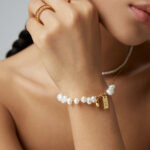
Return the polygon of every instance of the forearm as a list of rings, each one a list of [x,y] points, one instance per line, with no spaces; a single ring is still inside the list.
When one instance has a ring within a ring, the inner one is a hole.
[[[69,112],[72,129],[73,136],[74,140],[75,149],[78,150],[123,150],[125,149],[118,125],[116,116],[111,97],[109,95],[109,99],[110,109],[108,110],[101,110],[101,109],[91,105],[85,104],[81,104],[68,106],[68,112]],[[98,89],[102,89],[106,88],[106,84],[103,84],[103,82],[99,82],[101,83],[95,85],[95,89],[88,87],[86,87],[86,89],[82,87],[82,90],[79,86],[76,91],[75,89],[74,91],[68,90],[68,94],[70,97],[74,97],[78,96],[79,97],[89,95],[87,96],[98,95],[100,90]]]

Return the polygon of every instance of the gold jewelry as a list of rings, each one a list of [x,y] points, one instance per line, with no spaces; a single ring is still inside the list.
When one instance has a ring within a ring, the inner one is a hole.
[[[41,0],[43,3],[48,4],[44,1],[46,0]],[[71,3],[71,0],[68,0],[68,3]]]
[[[105,92],[104,94],[97,96],[96,97],[96,103],[95,101],[96,107],[102,107],[104,110],[109,108],[108,96]]]
[[[40,16],[43,11],[47,9],[49,9],[53,11],[54,13],[55,11],[55,9],[51,6],[45,3],[45,4],[38,8],[35,14],[35,16],[38,22],[41,23],[42,23],[40,19]]]
[[[41,0],[43,3],[48,4],[44,1],[46,0]]]
[[[40,16],[43,11],[47,9],[49,9],[53,11],[54,12],[56,12],[54,8],[50,5],[45,2],[45,0],[40,0],[45,4],[43,5],[37,9],[36,14],[35,12],[35,16],[38,22],[43,24],[40,19]],[[68,0],[68,3],[71,3],[71,0]]]

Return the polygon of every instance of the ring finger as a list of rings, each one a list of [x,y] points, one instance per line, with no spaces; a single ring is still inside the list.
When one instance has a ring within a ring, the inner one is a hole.
[[[47,8],[46,10],[45,8],[45,10],[41,12],[40,17],[39,15],[40,19],[39,17],[40,21],[44,24],[42,25],[46,25],[50,23],[51,22],[55,23],[53,22],[55,22],[57,17],[56,16],[55,14],[57,13]],[[47,3],[42,2],[44,1],[38,0],[31,0],[29,4],[28,10],[29,12],[29,17],[35,17],[37,11],[40,7],[45,5]]]

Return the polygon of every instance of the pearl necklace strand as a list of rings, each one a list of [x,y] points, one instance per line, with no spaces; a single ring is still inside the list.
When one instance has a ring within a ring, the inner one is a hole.
[[[103,75],[113,74],[114,73],[118,71],[125,66],[129,59],[133,51],[134,46],[130,46],[130,48],[127,56],[121,65],[120,65],[116,68],[112,70],[100,73]],[[107,88],[106,92],[108,95],[113,95],[114,94],[115,84],[114,83],[112,84],[108,84],[108,90]]]
[[[102,72],[102,75],[106,75],[115,73],[116,72],[121,69],[121,68],[125,66],[125,65],[129,59],[129,58],[131,55],[133,51],[133,46],[131,46],[129,50],[129,52],[127,56],[122,64],[116,68],[112,70],[104,72]]]

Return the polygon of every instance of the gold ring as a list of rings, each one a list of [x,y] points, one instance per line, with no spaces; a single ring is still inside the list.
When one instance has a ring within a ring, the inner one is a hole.
[[[45,0],[41,0],[42,2],[46,4]],[[71,0],[67,0],[69,4],[71,1]]]
[[[42,2],[46,4],[45,0],[41,0]]]
[[[55,10],[52,6],[45,4],[43,5],[37,9],[36,14],[35,12],[35,16],[38,22],[42,23],[40,19],[40,16],[43,11],[47,9],[49,9],[53,11],[54,13],[55,11]]]

